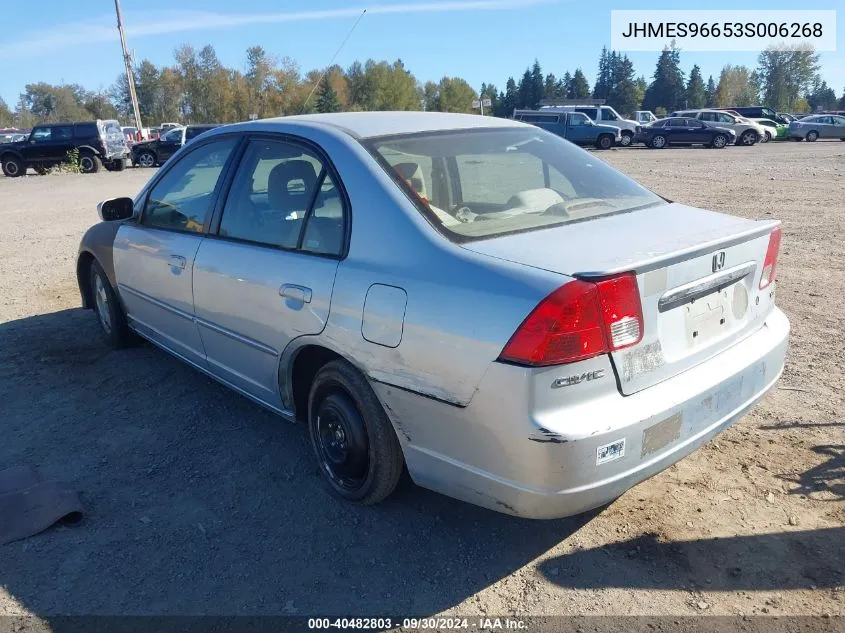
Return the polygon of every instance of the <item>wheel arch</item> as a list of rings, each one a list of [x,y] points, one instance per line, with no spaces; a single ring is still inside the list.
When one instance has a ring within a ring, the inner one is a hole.
[[[25,163],[26,162],[23,157],[19,152],[12,150],[4,150],[0,155],[0,162],[4,161],[11,157],[11,158],[15,158]]]

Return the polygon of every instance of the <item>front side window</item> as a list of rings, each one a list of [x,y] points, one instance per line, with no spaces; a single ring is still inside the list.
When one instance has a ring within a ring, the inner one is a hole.
[[[219,236],[287,249],[301,248],[310,252],[335,255],[340,254],[344,235],[344,218],[342,200],[333,181],[319,158],[311,151],[297,144],[280,141],[256,140],[249,144],[237,172],[225,205],[219,229]]]
[[[43,142],[51,140],[52,132],[52,128],[48,127],[43,127],[39,128],[35,128],[31,135],[31,140],[35,142]]]
[[[209,215],[216,188],[224,167],[237,141],[233,136],[206,144],[185,155],[173,165],[151,189],[141,219],[142,224],[150,227],[190,232],[202,232]]]
[[[735,124],[736,122],[735,118],[728,114],[722,113],[718,113],[716,120],[720,123],[731,124]]]
[[[614,121],[620,119],[613,110],[609,108],[602,108],[602,114],[603,120]]]
[[[580,126],[585,126],[589,125],[588,117],[585,114],[578,113],[571,114],[569,119],[570,125],[575,127]]]
[[[163,137],[165,141],[172,142],[181,142],[182,136],[182,128],[178,128],[170,131]]]
[[[662,199],[594,157],[557,136],[539,129],[508,128],[454,131],[403,135],[370,139],[364,143],[418,208],[437,229],[454,241],[489,238],[508,233],[540,229],[663,203]],[[410,185],[400,172],[403,165],[418,165],[431,164],[433,187],[424,194]]]

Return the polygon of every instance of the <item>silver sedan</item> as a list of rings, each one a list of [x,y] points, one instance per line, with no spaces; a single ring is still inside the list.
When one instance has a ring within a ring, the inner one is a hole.
[[[789,323],[773,302],[781,230],[778,222],[743,219],[666,201],[555,134],[516,121],[468,115],[405,112],[308,115],[218,127],[180,150],[134,198],[115,198],[100,204],[101,222],[87,231],[80,246],[77,270],[83,304],[96,312],[106,342],[118,348],[139,335],[287,420],[306,423],[317,462],[331,490],[351,501],[374,504],[391,494],[405,469],[417,484],[488,508],[524,517],[549,518],[575,514],[604,504],[688,454],[741,417],[777,380],[783,368]]]
[[[787,132],[787,138],[795,140],[806,140],[812,142],[822,138],[839,139],[845,141],[845,117],[834,115],[816,115],[806,117],[790,123]]]

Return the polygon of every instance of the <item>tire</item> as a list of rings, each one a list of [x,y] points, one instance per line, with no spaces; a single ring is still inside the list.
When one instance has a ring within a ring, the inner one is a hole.
[[[771,133],[772,132],[766,131],[763,136],[760,140],[761,143],[766,143],[772,140],[774,138],[773,137]]]
[[[138,156],[137,164],[141,167],[145,167],[150,168],[155,167],[157,161],[155,154],[149,151],[142,151]]]
[[[2,160],[2,172],[8,177],[17,177],[24,176],[26,172],[26,165],[17,157],[12,156]]]
[[[625,147],[630,146],[633,142],[634,135],[628,131],[622,131],[621,134],[620,146]]]
[[[365,505],[375,504],[387,498],[395,489],[403,473],[404,461],[402,450],[391,423],[366,379],[345,360],[336,360],[328,363],[319,370],[310,389],[308,411],[309,434],[320,471],[335,493],[343,499]]]
[[[105,167],[108,171],[115,172],[119,172],[125,170],[125,163],[123,159],[115,159],[110,161],[103,163]]]
[[[668,143],[667,144],[667,139],[663,134],[658,134],[653,137],[651,141],[650,146],[655,149],[662,149],[666,147]]]
[[[614,139],[611,135],[607,134],[603,134],[597,139],[596,148],[603,150],[607,150],[613,147],[614,143]]]
[[[33,168],[37,175],[44,176],[42,175],[47,175],[49,172],[48,168],[47,168],[42,165],[35,165]]]
[[[711,147],[718,149],[723,149],[727,146],[728,142],[728,138],[723,134],[718,134],[713,137],[711,144]]]
[[[813,130],[809,132],[808,132],[805,138],[807,142],[815,142],[818,138],[819,136],[817,131]]]
[[[97,173],[102,165],[102,160],[90,151],[84,151],[80,153],[79,164],[81,172],[85,174]]]
[[[131,343],[133,338],[127,324],[126,317],[120,302],[100,264],[95,259],[91,264],[89,274],[89,287],[93,310],[98,320],[102,336],[105,343],[115,349],[119,349],[127,346]]]
[[[758,142],[759,138],[757,133],[753,130],[745,130],[739,138],[737,143],[746,146],[752,146]]]

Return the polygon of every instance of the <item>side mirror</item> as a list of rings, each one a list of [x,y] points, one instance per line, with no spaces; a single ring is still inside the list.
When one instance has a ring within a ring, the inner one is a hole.
[[[134,213],[134,203],[132,199],[127,197],[120,197],[104,200],[98,204],[98,214],[103,221],[118,221],[128,219],[132,217]]]

